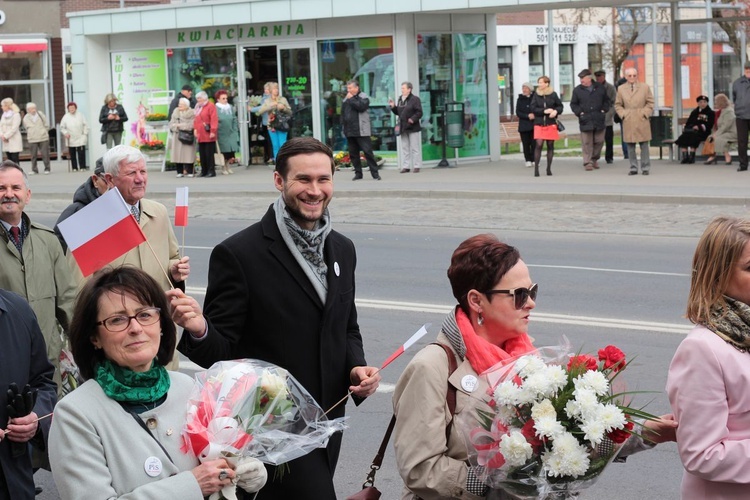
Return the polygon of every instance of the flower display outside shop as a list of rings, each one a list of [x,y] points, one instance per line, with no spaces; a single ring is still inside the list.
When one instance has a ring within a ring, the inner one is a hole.
[[[165,149],[165,145],[163,141],[157,139],[149,140],[139,145],[139,149],[143,152],[147,152],[162,151]]]
[[[587,355],[571,355],[565,347],[540,348],[536,353],[519,357],[515,362],[491,369],[484,374],[488,382],[488,398],[461,423],[468,443],[471,463],[482,468],[479,477],[491,488],[504,490],[520,498],[574,499],[579,492],[593,485],[605,468],[615,457],[624,443],[642,423],[633,418],[652,420],[657,417],[627,405],[625,393],[612,390],[612,382],[627,365],[624,352],[612,345],[598,351],[598,357]]]
[[[337,170],[341,168],[352,168],[351,160],[350,156],[348,152],[341,151],[333,155],[334,163]],[[375,155],[375,159],[379,167],[385,163],[385,159],[379,155]],[[364,153],[360,153],[360,159],[363,165],[366,165],[366,159]]]
[[[167,121],[168,119],[166,114],[164,113],[151,113],[146,115],[145,120],[148,122],[160,122]]]

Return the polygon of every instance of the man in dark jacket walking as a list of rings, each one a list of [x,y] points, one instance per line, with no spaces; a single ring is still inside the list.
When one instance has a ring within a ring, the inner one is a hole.
[[[573,112],[579,118],[584,168],[589,171],[599,168],[598,163],[604,142],[605,130],[605,116],[612,104],[605,88],[592,80],[591,70],[585,69],[578,74],[581,84],[574,89],[570,105]]]
[[[605,114],[605,136],[604,140],[605,144],[605,159],[607,164],[612,164],[614,160],[614,148],[613,144],[614,140],[614,133],[613,129],[615,112],[614,107],[614,103],[616,98],[617,92],[616,88],[610,83],[606,81],[606,72],[602,70],[598,70],[594,74],[596,78],[596,82],[603,86],[610,101],[610,109]]]
[[[347,138],[350,160],[355,170],[354,181],[363,179],[360,151],[364,154],[373,179],[381,180],[372,148],[370,119],[368,111],[369,107],[369,97],[360,90],[357,80],[350,80],[347,84],[347,94],[342,104],[341,116],[344,136]]]
[[[748,156],[747,152],[748,144],[748,133],[750,130],[750,61],[744,64],[744,75],[738,79],[733,83],[732,92],[736,117],[736,123],[738,142],[738,153],[740,165],[737,171],[747,171],[748,167]]]
[[[55,224],[54,231],[60,241],[64,252],[67,252],[67,245],[58,227],[59,224],[106,192],[112,185],[108,183],[104,175],[104,169],[101,157],[96,162],[96,166],[94,172],[76,191],[73,198],[73,203],[64,209]]]

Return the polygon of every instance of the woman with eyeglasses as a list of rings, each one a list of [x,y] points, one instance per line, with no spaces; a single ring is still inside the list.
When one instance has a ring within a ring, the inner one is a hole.
[[[488,492],[488,487],[476,478],[475,469],[467,464],[468,454],[462,430],[453,424],[460,413],[473,411],[475,407],[471,400],[485,394],[488,387],[480,375],[494,366],[535,350],[528,332],[531,311],[535,308],[538,285],[532,282],[527,266],[521,258],[518,250],[489,234],[480,234],[466,240],[454,251],[447,274],[458,305],[447,315],[435,344],[430,344],[417,353],[404,371],[397,383],[393,398],[396,421],[393,435],[398,469],[406,487],[401,500],[449,498],[453,499],[510,498],[500,491]],[[646,423],[645,434],[656,443],[674,439],[674,423],[668,414],[663,420]],[[639,439],[630,439],[621,452],[620,457],[654,446]],[[452,413],[448,401],[454,397],[455,407]],[[457,368],[450,374],[451,356]]]
[[[187,401],[194,384],[191,378],[181,373],[167,371],[164,365],[171,360],[176,340],[176,329],[170,318],[166,296],[154,279],[139,269],[130,266],[101,271],[89,280],[79,294],[69,333],[73,355],[86,382],[57,404],[49,438],[49,456],[56,485],[62,499],[97,498],[172,498],[201,500],[233,482],[246,491],[256,492],[266,483],[266,470],[262,463],[252,458],[242,458],[235,468],[223,459],[200,462],[194,455],[181,452],[181,432],[186,419]]]

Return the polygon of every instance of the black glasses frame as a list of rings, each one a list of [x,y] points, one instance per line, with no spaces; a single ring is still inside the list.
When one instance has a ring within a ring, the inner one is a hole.
[[[495,290],[491,290],[483,292],[486,296],[490,297],[494,294],[503,294],[512,296],[514,299],[514,303],[515,309],[519,310],[523,308],[527,302],[529,298],[535,301],[538,293],[538,283],[533,283],[530,288],[522,287],[511,289]]]
[[[157,307],[150,307],[139,310],[135,315],[116,314],[96,323],[97,326],[100,325],[104,326],[107,330],[114,333],[123,331],[127,329],[133,319],[134,319],[142,326],[150,326],[161,320],[160,313],[161,309]],[[114,329],[108,326],[108,322],[115,318],[127,318],[128,322],[124,323],[123,328],[119,329]],[[157,312],[155,321],[145,323],[137,317],[145,311],[149,312],[153,311]]]

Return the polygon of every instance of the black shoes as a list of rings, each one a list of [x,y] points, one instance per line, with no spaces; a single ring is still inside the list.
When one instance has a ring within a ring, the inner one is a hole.
[[[747,171],[748,169],[748,167],[746,166],[742,166],[738,167],[737,171],[740,172]]]
[[[360,173],[357,174],[356,173],[352,180],[354,181],[363,179],[363,175]]]
[[[378,175],[377,177],[373,177],[373,180],[379,181],[383,179]]]
[[[637,175],[638,173],[638,171],[636,170],[630,170],[628,175]]]
[[[649,171],[642,171],[642,175],[646,176],[649,175]]]

